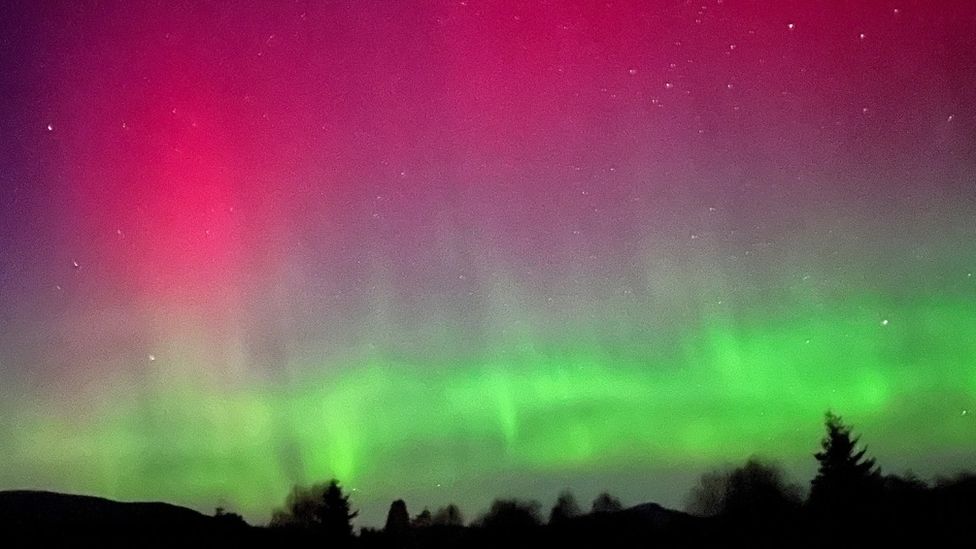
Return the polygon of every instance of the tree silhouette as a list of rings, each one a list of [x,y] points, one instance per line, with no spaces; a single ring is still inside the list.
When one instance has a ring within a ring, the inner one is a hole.
[[[317,523],[315,508],[318,504],[317,498],[314,494],[315,488],[306,488],[299,486],[294,486],[286,499],[285,509],[275,510],[269,526],[284,528],[314,528]]]
[[[555,525],[564,523],[570,519],[578,516],[581,512],[580,508],[574,495],[568,489],[560,493],[550,513],[549,520],[549,525]]]
[[[623,508],[621,501],[607,492],[604,492],[600,494],[593,500],[591,510],[592,513],[609,513],[621,511]]]
[[[429,509],[425,507],[420,513],[413,518],[412,523],[413,528],[425,528],[431,526],[432,522],[432,518]]]
[[[433,515],[431,523],[437,526],[444,526],[459,527],[464,525],[464,518],[458,506],[452,503],[437,510]]]
[[[215,509],[214,518],[222,527],[229,528],[239,528],[248,526],[246,522],[241,515],[237,513],[229,512],[223,507],[218,507]]]
[[[351,520],[357,516],[359,512],[351,511],[348,495],[344,495],[337,480],[333,479],[326,488],[322,497],[323,504],[320,508],[319,515],[324,530],[328,535],[338,537],[349,537],[352,533]]]
[[[318,531],[331,538],[346,538],[352,536],[352,527],[351,520],[357,516],[358,512],[351,511],[348,496],[344,495],[338,481],[334,479],[328,483],[316,485],[308,488],[295,486],[286,501],[286,508],[275,512],[270,526],[311,529]]]
[[[776,465],[762,461],[754,457],[748,460],[745,465],[734,470],[729,477],[723,511],[725,514],[747,520],[759,520],[782,519],[798,509],[802,501],[799,487],[788,483],[782,470]]]
[[[691,513],[703,516],[723,515],[740,521],[759,520],[766,520],[790,514],[798,510],[802,500],[799,486],[788,483],[782,470],[776,465],[751,457],[744,465],[727,471],[713,471],[703,474],[698,485],[693,491],[687,507]]]
[[[689,494],[685,507],[687,512],[697,516],[711,517],[721,514],[725,507],[726,492],[729,480],[730,472],[725,470],[713,470],[702,474],[697,484]]]
[[[866,457],[867,448],[857,449],[860,437],[852,436],[852,427],[845,425],[840,417],[828,411],[825,417],[826,434],[821,443],[823,449],[815,454],[819,465],[817,474],[811,483],[810,504],[815,508],[832,514],[850,512],[866,505],[876,496],[881,483],[881,476],[873,458]]]
[[[802,498],[799,486],[789,483],[783,471],[774,464],[752,457],[743,465],[732,469],[711,471],[702,475],[698,485],[691,493],[688,510],[696,515],[714,517],[713,523],[719,530],[723,539],[733,540],[735,544],[773,546],[789,545],[802,517]]]
[[[401,498],[391,503],[384,530],[387,534],[395,536],[402,536],[408,532],[410,528],[410,518],[407,510],[406,503]]]
[[[508,532],[524,532],[542,524],[539,514],[540,503],[533,501],[523,501],[515,499],[499,499],[494,501],[488,512],[478,521],[483,528]]]

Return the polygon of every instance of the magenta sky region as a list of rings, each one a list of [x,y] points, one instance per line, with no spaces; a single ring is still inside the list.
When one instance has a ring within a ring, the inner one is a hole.
[[[827,406],[852,417],[888,464],[932,475],[973,464],[976,351],[966,338],[976,329],[976,64],[976,9],[971,2],[469,2],[14,3],[0,17],[0,447],[4,449],[0,488],[49,488],[133,499],[167,499],[205,509],[224,503],[262,521],[291,485],[339,475],[357,488],[356,501],[374,523],[396,496],[418,505],[457,501],[471,514],[505,491],[546,500],[567,484],[585,496],[607,487],[630,499],[676,504],[701,469],[766,449],[803,477]],[[670,452],[655,443],[662,432],[683,442]]]

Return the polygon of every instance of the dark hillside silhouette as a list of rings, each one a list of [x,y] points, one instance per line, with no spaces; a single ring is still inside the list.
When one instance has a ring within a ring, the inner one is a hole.
[[[556,545],[562,547],[629,547],[670,546],[680,540],[681,544],[697,543],[705,539],[707,520],[684,513],[668,509],[654,503],[645,503],[638,505],[613,511],[590,512],[551,525],[546,535]]]
[[[0,533],[14,534],[38,538],[53,536],[69,538],[96,534],[100,536],[110,535],[124,537],[131,540],[142,540],[175,537],[200,536],[233,537],[250,528],[238,515],[222,512],[212,517],[187,508],[161,502],[120,502],[98,497],[64,494],[42,491],[2,491],[0,495]]]

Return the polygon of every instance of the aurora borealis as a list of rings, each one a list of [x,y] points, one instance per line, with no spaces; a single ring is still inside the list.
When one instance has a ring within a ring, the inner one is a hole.
[[[0,16],[0,487],[60,490],[131,500],[164,500],[208,511],[221,504],[263,523],[293,485],[339,477],[368,524],[379,524],[391,500],[404,497],[413,512],[455,501],[471,517],[495,496],[516,495],[551,502],[564,486],[587,498],[606,488],[630,504],[650,500],[677,507],[701,471],[757,453],[780,460],[799,481],[807,481],[828,407],[848,418],[886,471],[913,470],[925,477],[976,467],[976,9],[972,2],[465,2],[14,2]]]

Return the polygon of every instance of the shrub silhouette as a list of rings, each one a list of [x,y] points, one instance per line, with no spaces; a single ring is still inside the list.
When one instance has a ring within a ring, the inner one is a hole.
[[[603,492],[596,497],[592,502],[591,511],[593,513],[611,513],[621,511],[623,506],[619,499],[606,492]]]
[[[571,519],[581,514],[581,510],[574,495],[568,489],[559,494],[555,503],[550,511],[549,520],[549,525],[557,525],[562,524]]]
[[[414,528],[425,528],[431,526],[432,522],[432,518],[429,509],[425,507],[419,514],[414,517],[411,523]]]
[[[351,511],[348,496],[344,495],[338,481],[334,479],[328,483],[316,485],[308,488],[295,486],[286,501],[285,509],[276,511],[271,522],[271,527],[288,528],[296,528],[314,530],[330,538],[338,539],[351,537],[352,533],[351,519],[357,516],[358,512]]]
[[[802,503],[799,487],[786,481],[784,472],[777,466],[752,456],[744,465],[727,471],[713,471],[703,474],[698,485],[693,491],[688,506],[688,511],[704,516],[720,515],[740,521],[752,522],[769,519],[781,519],[796,512]]]
[[[802,501],[799,487],[788,483],[782,470],[776,465],[764,462],[756,458],[750,458],[745,465],[732,471],[727,488],[723,512],[735,518],[747,518],[751,521],[760,520],[781,519],[798,509]]]
[[[524,501],[516,499],[498,499],[493,502],[488,512],[479,519],[478,524],[486,529],[510,532],[523,532],[533,529],[541,524],[540,511],[540,503],[533,501]]]
[[[698,483],[689,494],[685,507],[686,511],[694,515],[708,517],[720,515],[725,508],[726,492],[731,472],[726,470],[713,470],[705,473],[700,476]]]
[[[215,510],[214,517],[217,522],[222,528],[235,529],[245,528],[248,526],[246,522],[240,514],[226,511],[223,507],[217,507]]]
[[[453,504],[450,504],[437,510],[434,514],[431,521],[432,525],[439,526],[460,527],[464,525],[464,520],[463,515],[457,505]]]

